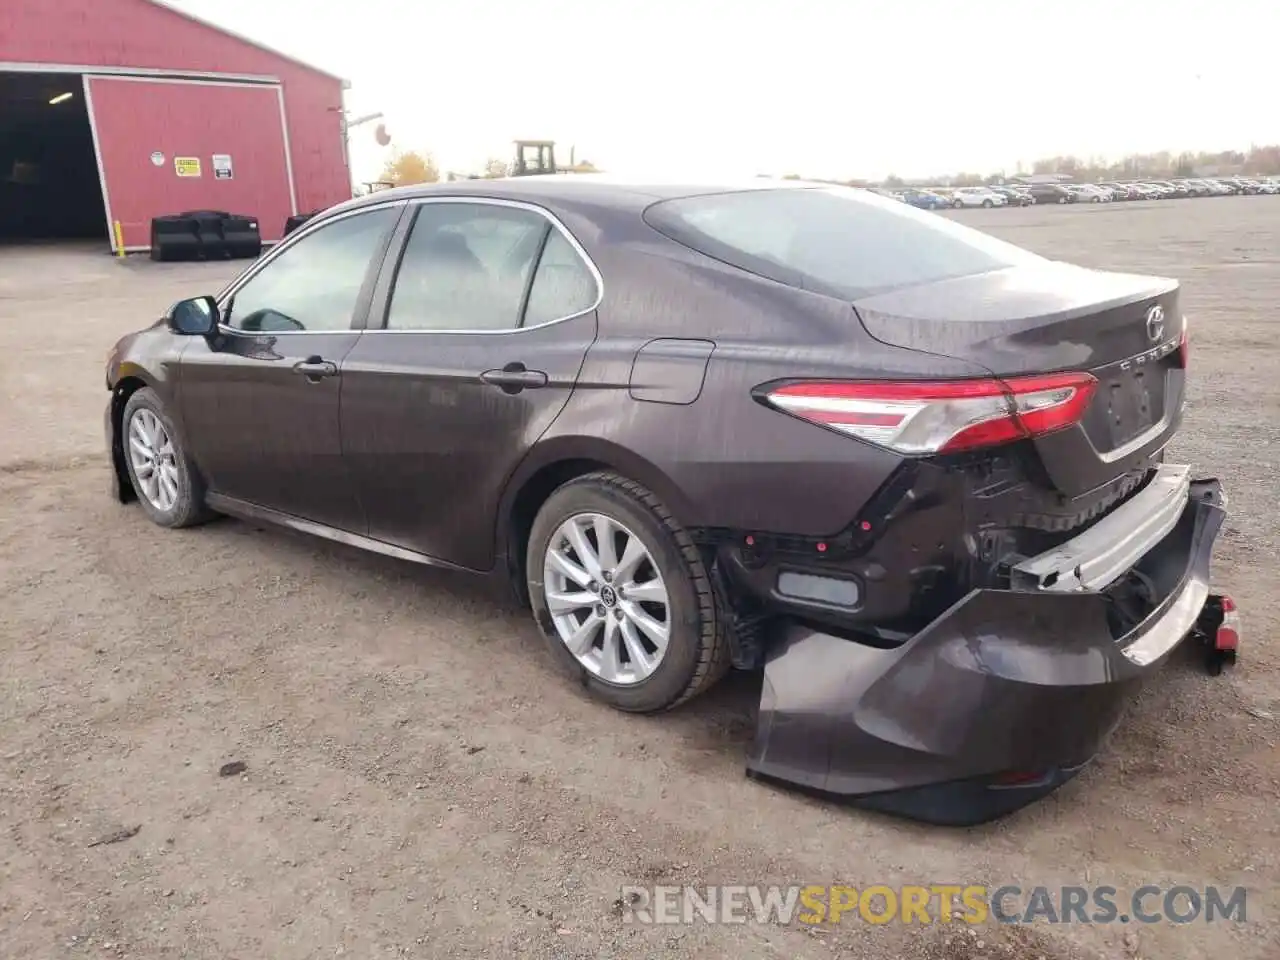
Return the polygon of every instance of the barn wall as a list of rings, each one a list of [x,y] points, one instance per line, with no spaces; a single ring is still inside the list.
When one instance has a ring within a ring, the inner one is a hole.
[[[24,62],[278,76],[284,87],[289,137],[299,210],[308,211],[351,198],[351,187],[343,153],[341,126],[342,82],[142,0],[0,0],[0,62]]]
[[[155,216],[190,210],[221,210],[257,216],[264,242],[280,240],[291,205],[277,87],[207,83],[147,81],[95,76],[90,83],[93,110],[99,133],[99,153],[109,187],[110,213],[121,224],[125,247],[142,247],[150,244],[150,221]],[[231,179],[216,179],[210,163],[212,154],[229,154],[233,163]],[[173,163],[177,156],[200,159],[200,176],[178,177]],[[151,152],[163,154],[161,165],[151,163]]]

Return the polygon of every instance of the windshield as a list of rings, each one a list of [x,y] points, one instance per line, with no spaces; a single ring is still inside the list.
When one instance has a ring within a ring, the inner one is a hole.
[[[679,243],[722,262],[781,283],[843,299],[857,299],[877,292],[988,272],[1016,265],[1045,262],[1041,257],[956,222],[865,191],[839,187],[767,189],[696,196],[658,202],[647,209],[644,218],[655,229]]]

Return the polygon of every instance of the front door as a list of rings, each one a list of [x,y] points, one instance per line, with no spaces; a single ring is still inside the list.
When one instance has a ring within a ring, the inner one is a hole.
[[[414,218],[397,268],[389,256],[365,333],[348,356],[343,373],[342,435],[344,453],[367,511],[370,537],[472,569],[487,570],[493,564],[496,509],[509,475],[566,404],[596,330],[596,308],[600,295],[599,278],[574,240],[538,208],[519,204],[441,199],[413,204]]]
[[[351,478],[342,461],[339,407],[344,362],[358,341],[379,266],[403,205],[395,204],[343,216],[301,233],[228,292],[221,303],[223,328],[217,337],[194,342],[181,357],[179,396],[191,452],[213,492],[351,532],[365,533],[365,520]]]

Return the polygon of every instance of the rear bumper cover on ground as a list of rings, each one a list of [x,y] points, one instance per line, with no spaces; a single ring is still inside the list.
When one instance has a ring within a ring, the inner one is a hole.
[[[1211,551],[1225,516],[1225,499],[1216,480],[1189,482],[1183,507],[1168,531],[1135,564],[1155,588],[1156,606],[1140,623],[1117,638],[1105,593],[1084,589],[975,590],[899,648],[879,649],[798,625],[790,626],[767,660],[757,733],[746,764],[750,773],[856,799],[860,804],[931,822],[965,824],[995,819],[1052,791],[1091,759],[1119,719],[1137,684],[1155,670],[1192,630],[1208,595]]]

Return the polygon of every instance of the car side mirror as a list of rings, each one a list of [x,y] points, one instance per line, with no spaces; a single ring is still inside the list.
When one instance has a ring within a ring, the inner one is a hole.
[[[207,336],[216,333],[220,319],[218,305],[212,296],[204,296],[179,301],[171,306],[167,312],[164,319],[171,330],[179,335]]]

